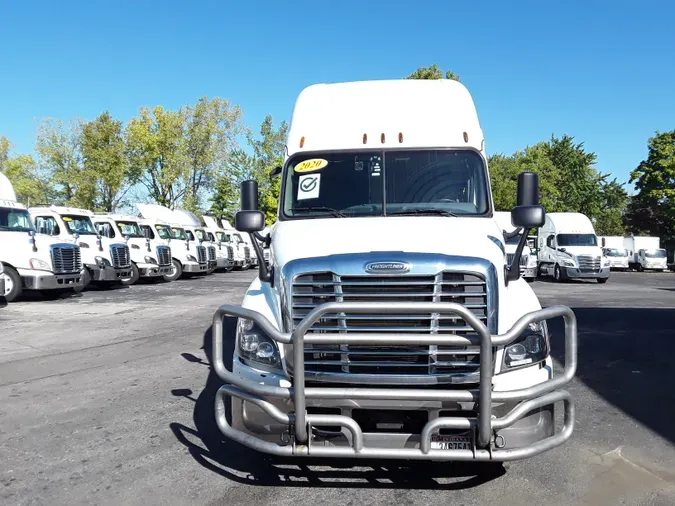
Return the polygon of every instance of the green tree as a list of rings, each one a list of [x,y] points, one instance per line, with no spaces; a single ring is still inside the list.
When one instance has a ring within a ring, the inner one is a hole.
[[[228,157],[233,149],[237,144],[236,137],[244,131],[241,109],[220,98],[209,99],[202,97],[194,107],[189,106],[184,109],[186,120],[186,144],[188,168],[186,190],[182,206],[195,212],[200,208],[203,198],[203,192],[213,188],[215,175],[224,169]]]
[[[129,167],[126,156],[122,125],[121,121],[114,120],[106,110],[95,119],[82,125],[81,146],[84,173],[95,186],[92,210],[112,212],[122,205],[126,194],[135,181],[137,176]]]
[[[0,172],[4,172],[6,163],[9,157],[9,151],[12,146],[9,140],[5,136],[0,136]]]
[[[42,121],[38,127],[36,149],[41,169],[50,174],[58,192],[58,198],[68,204],[90,209],[94,207],[96,185],[88,176],[83,166],[80,148],[82,122],[76,119],[68,126],[64,126],[60,120],[48,119]]]
[[[444,74],[435,63],[430,66],[428,67],[421,67],[407,77],[407,79],[420,79],[429,80],[444,79],[442,78],[454,80],[460,82],[460,77],[455,73],[451,70],[449,70]]]
[[[10,181],[16,194],[18,201],[27,206],[31,206],[42,203],[49,203],[55,198],[55,194],[53,184],[47,174],[41,172],[37,163],[31,155],[22,154],[15,156],[8,156],[2,165],[3,169],[2,171]]]
[[[211,200],[212,204],[210,210],[214,214],[218,217],[226,219],[232,223],[236,212],[240,205],[240,185],[242,181],[256,178],[253,169],[255,163],[252,156],[247,154],[243,149],[237,148],[232,152],[228,158],[225,170],[218,174],[215,179],[214,190]]]
[[[658,132],[648,140],[648,156],[631,173],[629,183],[634,184],[637,193],[632,197],[625,216],[625,223],[632,232],[638,234],[645,233],[663,238],[664,242],[675,241],[675,130],[664,132]]]
[[[169,208],[174,208],[186,194],[187,188],[185,183],[189,169],[189,165],[185,132],[186,119],[183,111],[168,111],[161,106],[157,106],[152,109],[145,107],[140,109],[138,117],[132,118],[126,127],[125,134],[129,164],[132,172],[136,174],[152,200]]]

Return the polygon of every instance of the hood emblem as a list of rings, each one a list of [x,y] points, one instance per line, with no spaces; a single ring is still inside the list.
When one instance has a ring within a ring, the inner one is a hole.
[[[386,261],[381,262],[370,262],[365,265],[365,271],[369,273],[377,274],[390,273],[394,274],[407,273],[411,270],[412,265],[406,262]]]

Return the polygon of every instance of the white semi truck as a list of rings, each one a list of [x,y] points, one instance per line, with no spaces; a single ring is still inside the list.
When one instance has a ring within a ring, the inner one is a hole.
[[[632,236],[624,238],[624,248],[628,251],[630,267],[639,271],[654,270],[668,271],[667,258],[666,250],[660,247],[660,238],[648,236]]]
[[[53,205],[28,208],[38,233],[49,235],[63,241],[77,244],[80,248],[84,268],[82,272],[82,289],[86,288],[90,282],[102,285],[119,283],[132,277],[131,257],[129,247],[123,240],[112,240],[99,234],[96,230],[92,221],[94,213],[86,209]]]
[[[207,257],[207,274],[211,274],[218,268],[217,251],[217,243],[211,240],[204,227],[202,227],[200,219],[192,212],[182,209],[175,209],[173,212],[175,216],[175,221],[183,226],[190,239],[206,249]]]
[[[167,280],[172,280],[184,277],[206,274],[208,270],[207,251],[205,247],[198,244],[190,237],[183,226],[175,222],[176,217],[173,211],[161,205],[145,203],[137,203],[136,206],[140,214],[143,224],[153,229],[163,237],[170,233],[170,243],[172,250],[171,270],[163,278]]]
[[[205,230],[210,241],[217,246],[218,269],[222,269],[228,272],[234,269],[237,265],[241,266],[244,260],[242,255],[239,254],[239,250],[235,246],[231,234],[225,232],[218,223],[217,219],[211,216],[204,215],[203,218],[205,225]]]
[[[597,238],[593,225],[588,217],[580,213],[560,212],[562,213],[547,213],[544,225],[538,231],[538,248],[539,276],[551,276],[558,282],[570,279],[594,279],[599,283],[605,283],[610,277],[610,261],[603,253]]]
[[[257,258],[249,242],[244,238],[247,234],[242,234],[232,227],[229,221],[225,220],[221,220],[221,223],[224,230],[230,234],[235,246],[239,252],[239,256],[244,259],[242,265],[237,267],[237,270],[243,269],[244,270],[257,266]]]
[[[513,226],[511,222],[511,212],[495,212],[494,215],[498,225],[503,232],[506,253],[505,258],[505,264],[510,265],[513,261],[522,233],[527,233],[522,230]],[[522,250],[520,261],[520,270],[521,276],[529,282],[534,281],[537,276],[538,259],[536,254],[527,244]]]
[[[137,283],[140,278],[149,279],[157,279],[169,274],[172,270],[171,261],[171,250],[167,242],[161,239],[151,239],[145,236],[136,217],[122,214],[115,214],[95,213],[93,221],[99,234],[110,239],[123,240],[129,247],[131,262],[131,276],[121,280],[124,285],[132,285]]]
[[[629,257],[628,250],[625,248],[623,236],[602,236],[598,238],[602,247],[603,255],[606,256],[610,263],[610,270],[625,271],[629,269]]]
[[[216,421],[224,436],[259,451],[283,456],[482,461],[502,461],[526,458],[554,448],[572,436],[575,404],[564,386],[574,377],[577,361],[576,319],[569,307],[555,306],[542,309],[532,289],[520,276],[519,259],[528,237],[523,233],[511,266],[504,265],[505,248],[502,231],[495,221],[483,135],[471,95],[462,84],[452,80],[397,80],[314,85],[303,90],[296,102],[287,140],[287,155],[280,171],[281,189],[278,220],[264,237],[265,215],[258,210],[256,181],[242,182],[241,209],[235,216],[236,229],[251,236],[260,265],[241,305],[222,305],[213,316],[213,367],[224,383],[216,396]],[[536,173],[521,173],[518,178],[518,204],[512,211],[512,225],[528,230],[545,224]],[[561,374],[554,374],[547,320],[558,317],[564,319],[565,365]],[[561,430],[555,430],[554,406],[565,411]],[[269,242],[271,266],[266,265],[259,242]],[[225,332],[224,316],[237,318],[236,331]]]
[[[3,267],[0,277],[3,281],[3,294],[6,302],[13,302],[25,290],[38,290],[47,298],[55,298],[64,293],[80,288],[82,284],[82,269],[81,250],[76,244],[56,240],[50,236],[36,233],[35,227],[27,208],[18,202],[12,185],[6,176],[0,172],[0,261]]]

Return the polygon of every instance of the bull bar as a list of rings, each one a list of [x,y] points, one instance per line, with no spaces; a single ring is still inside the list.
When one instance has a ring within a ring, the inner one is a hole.
[[[217,392],[215,403],[216,421],[222,433],[233,440],[258,451],[281,456],[300,456],[469,461],[509,461],[531,457],[561,445],[571,437],[575,421],[575,405],[569,393],[560,389],[574,377],[577,365],[577,322],[573,311],[565,306],[552,306],[523,315],[505,334],[491,335],[487,327],[468,309],[458,303],[414,302],[328,302],[315,308],[289,333],[280,332],[260,313],[234,305],[221,305],[215,313],[213,320],[213,363],[216,373],[225,383]],[[480,345],[480,377],[478,389],[444,390],[417,388],[305,387],[304,348],[304,344],[437,345],[462,347]],[[477,417],[441,417],[428,421],[421,432],[419,448],[372,448],[364,446],[363,432],[355,419],[342,415],[307,414],[306,399],[354,399],[478,402]],[[514,342],[529,324],[558,317],[563,317],[565,329],[565,363],[562,375],[526,388],[492,392],[493,364],[493,346],[504,346]],[[265,385],[241,378],[227,369],[223,360],[223,316],[233,316],[253,321],[268,337],[281,344],[293,344],[293,370],[292,387]],[[451,313],[457,314],[476,331],[476,335],[404,334],[349,333],[335,334],[307,334],[313,324],[326,314],[339,312],[392,314]],[[493,431],[510,427],[532,410],[560,402],[564,404],[564,422],[561,431],[527,446],[501,450],[492,448]],[[263,440],[232,427],[226,419],[225,396],[237,397],[260,408],[275,421],[289,426],[293,444],[283,445]],[[474,429],[477,433],[473,449],[436,450],[431,448],[431,436],[441,428],[454,429]],[[346,429],[351,435],[351,446],[323,446],[311,444],[311,428],[318,425],[335,425]],[[519,401],[509,413],[499,418],[492,415],[492,402]],[[264,398],[292,399],[295,413],[284,413]]]

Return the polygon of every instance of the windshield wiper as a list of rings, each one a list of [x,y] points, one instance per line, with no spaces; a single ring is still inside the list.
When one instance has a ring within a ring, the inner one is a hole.
[[[427,208],[417,208],[415,209],[410,209],[401,211],[389,212],[386,214],[389,215],[434,215],[452,217],[457,217],[458,215],[449,211],[441,209]]]
[[[326,212],[335,217],[347,217],[347,215],[336,209],[328,207],[320,206],[311,206],[307,207],[296,207],[289,209],[293,212],[312,212],[316,211],[321,212]]]

